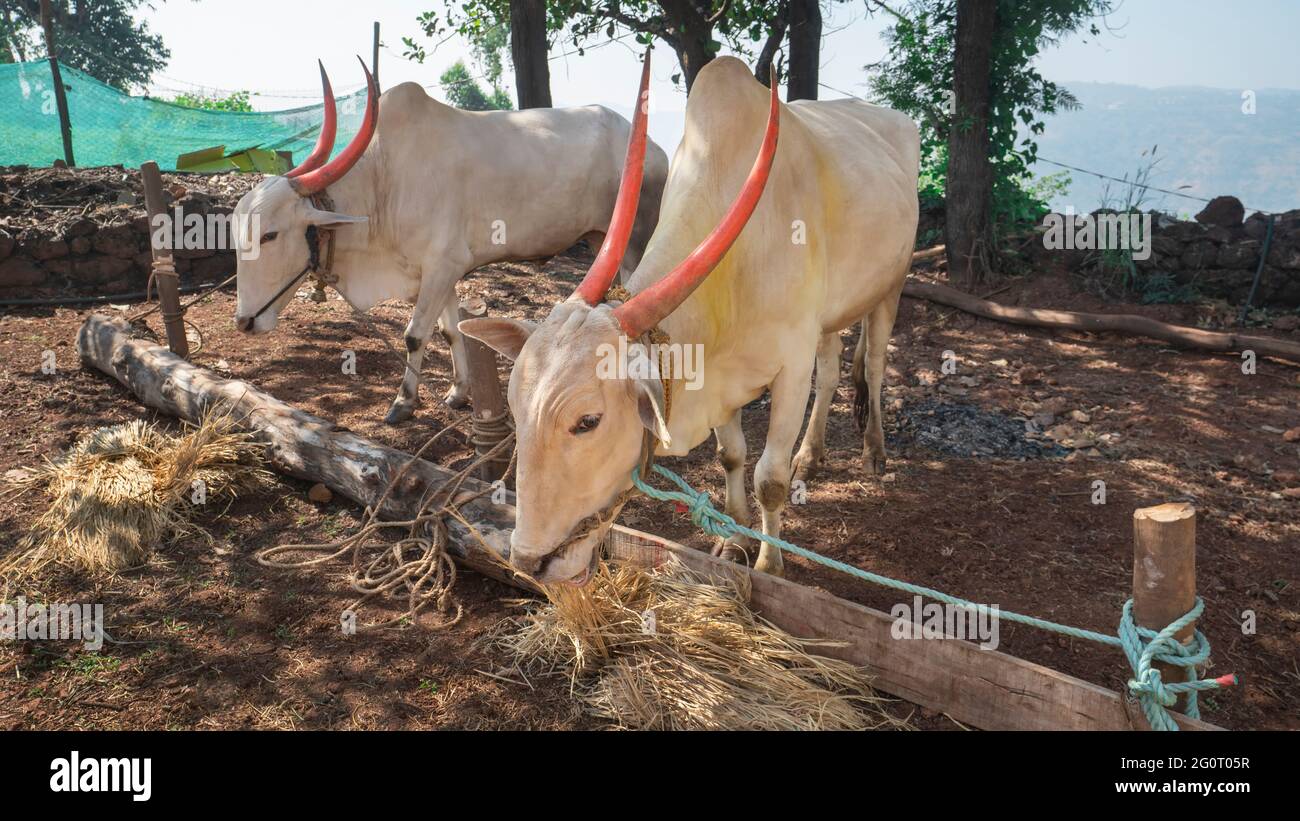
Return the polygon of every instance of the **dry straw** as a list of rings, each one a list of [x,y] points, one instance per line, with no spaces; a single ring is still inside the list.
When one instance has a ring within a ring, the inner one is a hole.
[[[663,566],[650,570],[630,563],[604,564],[585,588],[547,587],[547,602],[504,624],[492,641],[512,655],[524,673],[562,673],[570,677],[573,694],[596,716],[610,720],[617,727],[639,729],[860,729],[906,725],[883,712],[863,669],[814,653],[830,643],[794,638],[754,614],[748,607],[748,578],[740,573],[729,581],[702,577],[671,556]]]
[[[32,577],[52,561],[95,573],[116,572],[142,565],[152,551],[166,540],[200,530],[188,522],[200,499],[207,505],[227,501],[261,484],[270,474],[262,469],[261,448],[248,433],[237,432],[230,414],[212,411],[196,426],[187,425],[183,434],[171,434],[141,420],[97,429],[82,437],[71,449],[16,483],[19,493],[43,487],[52,502],[10,556],[0,562],[0,576],[12,582]]]

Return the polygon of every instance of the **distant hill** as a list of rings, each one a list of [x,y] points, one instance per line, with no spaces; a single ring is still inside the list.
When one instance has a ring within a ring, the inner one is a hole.
[[[1133,178],[1135,171],[1148,161],[1140,153],[1158,145],[1158,162],[1149,184],[1173,190],[1189,184],[1182,192],[1205,198],[1228,193],[1240,198],[1250,210],[1283,211],[1300,207],[1300,90],[1255,89],[1255,114],[1243,114],[1242,91],[1199,87],[1146,88],[1119,84],[1063,82],[1079,99],[1083,109],[1049,117],[1039,141],[1039,156],[1113,176]],[[1052,202],[1056,209],[1072,206],[1079,213],[1101,206],[1105,180],[1071,171],[1072,184],[1068,195]],[[1195,214],[1203,204],[1151,191],[1150,205],[1175,214]],[[1063,170],[1044,162],[1033,167],[1041,175]],[[1123,185],[1111,183],[1111,196],[1122,195]]]

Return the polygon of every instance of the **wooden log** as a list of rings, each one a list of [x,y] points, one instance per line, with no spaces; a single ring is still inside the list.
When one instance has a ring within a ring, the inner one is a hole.
[[[509,434],[500,427],[500,420],[507,418],[507,403],[501,387],[494,351],[479,340],[464,335],[464,345],[467,362],[475,437],[476,452],[482,457]],[[480,469],[480,479],[491,482],[503,477],[510,460],[508,452],[498,458],[485,462]],[[487,316],[487,306],[481,298],[463,300],[459,306],[460,321]]]
[[[1192,609],[1196,600],[1195,543],[1196,512],[1193,505],[1182,501],[1135,510],[1134,515],[1133,607],[1134,619],[1139,626],[1158,631],[1166,627]],[[1174,665],[1157,663],[1156,667],[1166,683],[1184,681],[1186,671]],[[1175,635],[1185,643],[1190,641],[1194,632],[1194,623]],[[1187,696],[1180,696],[1174,709],[1183,712],[1186,708]]]
[[[144,339],[133,339],[127,321],[92,313],[79,331],[77,345],[81,361],[117,379],[150,408],[196,423],[209,408],[229,408],[241,428],[258,433],[268,444],[267,456],[274,469],[298,478],[327,485],[332,491],[364,506],[374,505],[391,478],[411,460],[410,454],[389,448],[341,429],[331,422],[299,410],[242,381],[221,378]],[[451,552],[466,565],[496,579],[516,583],[516,576],[501,564],[509,549],[509,532],[514,522],[513,507],[493,504],[488,496],[464,504],[463,511],[496,554],[489,557],[466,527],[453,520],[448,523],[452,538]],[[426,489],[440,487],[451,475],[451,471],[419,459],[409,469],[380,512],[391,519],[409,518]]]
[[[907,279],[902,295],[947,305],[978,316],[1006,323],[1026,326],[1073,330],[1095,333],[1112,332],[1151,337],[1180,347],[1218,353],[1252,350],[1258,355],[1276,357],[1300,364],[1300,343],[1266,337],[1228,332],[1217,332],[1166,323],[1143,316],[1123,314],[1101,314],[1014,307],[982,299],[944,285]]]
[[[825,649],[825,653],[868,667],[879,690],[944,713],[965,724],[986,729],[1076,729],[1121,730],[1147,727],[1140,710],[1127,708],[1123,698],[1108,689],[1008,655],[959,640],[895,640],[892,616],[792,582],[751,570],[652,535],[615,525],[606,546],[611,555],[653,566],[674,554],[690,567],[712,575],[743,573],[749,575],[754,610],[794,636],[838,640],[844,645]],[[374,443],[282,402],[243,381],[220,378],[149,341],[130,338],[130,328],[124,321],[93,314],[80,329],[77,346],[83,362],[116,378],[151,408],[194,421],[209,407],[230,404],[244,427],[258,432],[268,442],[270,463],[278,470],[309,481],[323,482],[338,494],[364,505],[373,504],[391,476],[411,460],[408,454]],[[460,562],[491,577],[527,589],[525,581],[502,566],[514,520],[513,494],[507,493],[504,503],[495,504],[485,495],[461,507],[492,550],[489,556],[461,523],[449,521],[452,555]],[[418,459],[382,508],[393,518],[410,516],[425,490],[447,479],[450,471]],[[1217,729],[1211,724],[1174,715],[1183,729]],[[463,485],[471,494],[486,487],[472,478]]]
[[[918,262],[945,256],[946,250],[946,246],[942,244],[923,250],[912,253],[912,263],[914,264]]]
[[[156,243],[151,242],[153,258],[153,276],[169,347],[172,352],[183,358],[189,355],[188,340],[185,333],[184,314],[180,306],[179,291],[179,278],[174,265],[172,250],[167,247],[156,247]],[[163,194],[161,173],[156,162],[148,161],[141,165],[141,173],[146,199],[146,207],[151,226],[155,225],[158,217],[164,217],[170,236],[174,240],[177,228],[165,212],[166,206]]]

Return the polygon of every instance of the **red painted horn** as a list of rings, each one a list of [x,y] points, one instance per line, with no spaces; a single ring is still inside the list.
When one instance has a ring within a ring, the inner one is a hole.
[[[717,227],[681,264],[662,279],[635,295],[632,299],[615,309],[614,314],[628,337],[636,337],[653,328],[683,302],[720,262],[739,235],[755,209],[764,189],[774,159],[779,133],[779,108],[778,85],[773,77],[771,84],[770,107],[764,138],[754,164],[736,199]]]
[[[295,178],[291,181],[296,191],[303,197],[317,193],[340,179],[355,165],[367,148],[377,128],[379,101],[379,92],[373,77],[363,61],[361,61],[367,82],[367,103],[361,128],[348,146],[335,158],[322,167],[307,172]]]
[[[620,186],[610,224],[602,245],[593,264],[574,294],[591,306],[599,304],[615,279],[628,245],[636,216],[643,176],[646,149],[650,68],[650,53],[647,49],[644,59],[639,92]]]
[[[324,118],[316,145],[310,155],[299,165],[285,175],[286,178],[294,178],[319,167],[328,159],[336,139],[337,123],[336,105],[331,84],[322,63],[318,60],[323,88],[324,106]]]

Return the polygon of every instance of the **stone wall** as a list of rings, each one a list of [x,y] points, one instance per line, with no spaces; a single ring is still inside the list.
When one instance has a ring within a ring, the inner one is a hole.
[[[100,169],[0,169],[0,300],[125,294],[144,290],[151,267],[150,229],[138,172],[117,168]],[[164,175],[164,194],[170,214],[179,205],[182,215],[229,215],[240,196],[261,178],[256,175],[169,175]],[[183,286],[221,280],[235,272],[234,251],[229,236],[217,238],[216,249],[174,251],[175,262]]]
[[[1192,221],[1179,221],[1163,214],[1152,214],[1152,253],[1148,260],[1134,262],[1142,273],[1165,272],[1179,284],[1192,286],[1201,296],[1224,299],[1235,305],[1244,303],[1249,293],[1265,240],[1268,218],[1258,212],[1243,221],[1243,205],[1233,197],[1217,197]],[[1300,210],[1292,210],[1275,216],[1273,234],[1254,305],[1261,307],[1290,308],[1300,307]]]

